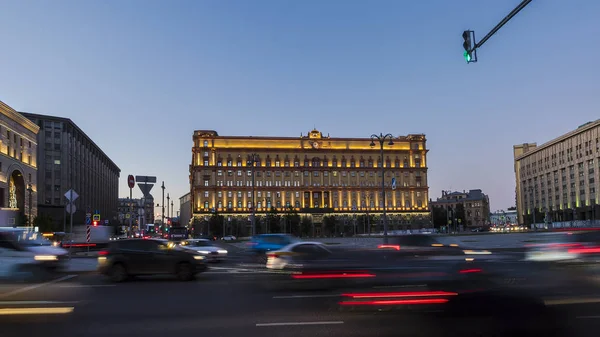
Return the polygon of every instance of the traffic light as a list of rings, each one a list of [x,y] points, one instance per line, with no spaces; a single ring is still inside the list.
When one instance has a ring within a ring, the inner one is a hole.
[[[98,226],[98,221],[93,221],[93,225],[94,227]]]
[[[470,63],[472,60],[472,52],[473,52],[472,48],[471,31],[465,30],[462,35],[464,41],[463,43],[463,47],[465,51],[464,53],[464,57],[467,63]]]

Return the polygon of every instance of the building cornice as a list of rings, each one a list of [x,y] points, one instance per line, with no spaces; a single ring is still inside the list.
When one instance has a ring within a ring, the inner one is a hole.
[[[0,111],[6,116],[18,123],[32,132],[37,135],[39,131],[39,126],[34,123],[30,120],[0,100]]]

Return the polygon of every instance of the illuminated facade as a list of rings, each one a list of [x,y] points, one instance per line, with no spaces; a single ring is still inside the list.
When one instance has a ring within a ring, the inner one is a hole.
[[[213,130],[197,130],[193,136],[192,164],[190,166],[191,202],[194,217],[204,218],[215,212],[227,217],[238,216],[247,218],[252,211],[252,196],[253,190],[257,214],[276,211],[283,212],[292,209],[303,216],[309,216],[317,221],[324,216],[354,216],[368,213],[377,217],[383,211],[380,153],[379,143],[371,148],[371,138],[331,138],[314,129],[307,136],[293,137],[260,137],[220,136]],[[406,227],[412,217],[428,217],[427,149],[425,135],[419,134],[393,138],[394,144],[390,146],[386,143],[384,149],[386,208],[392,228]],[[253,171],[249,161],[254,153],[257,162]]]
[[[596,192],[600,186],[600,119],[581,126],[575,130],[539,146],[535,143],[520,144],[513,147],[517,206],[519,223],[529,225],[533,222],[538,223],[596,219],[600,217],[598,203],[598,196]]]
[[[29,224],[28,218],[35,219],[37,215],[37,161],[36,155],[37,151],[37,144],[36,137],[39,131],[39,127],[9,106],[0,101],[0,226],[21,226]]]

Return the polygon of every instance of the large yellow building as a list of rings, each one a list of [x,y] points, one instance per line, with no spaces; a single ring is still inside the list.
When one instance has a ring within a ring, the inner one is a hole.
[[[252,196],[253,190],[257,214],[274,211],[285,212],[291,208],[303,216],[310,216],[317,224],[324,215],[354,216],[367,213],[376,216],[382,213],[380,143],[372,147],[370,138],[331,138],[314,129],[307,136],[293,137],[220,136],[215,130],[197,130],[193,136],[194,145],[190,175],[192,212],[195,218],[203,218],[215,212],[228,217],[248,218],[252,210]],[[425,136],[420,134],[395,137],[391,146],[386,143],[384,149],[386,208],[391,229],[411,226],[413,218],[428,219],[427,149]],[[254,157],[256,163],[253,171],[249,161]]]
[[[513,147],[516,184],[516,199],[519,223],[529,225],[534,222],[541,225],[545,220],[554,222],[597,219],[600,215],[598,211],[598,195],[596,191],[600,186],[600,119],[585,124],[570,132],[539,146],[535,143],[518,144]]]

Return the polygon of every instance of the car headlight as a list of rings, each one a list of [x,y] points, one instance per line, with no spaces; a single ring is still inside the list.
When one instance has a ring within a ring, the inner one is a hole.
[[[194,259],[197,260],[203,260],[205,259],[204,256],[198,255],[194,255]]]
[[[218,250],[218,253],[221,254],[226,254],[229,252],[226,250]]]
[[[209,253],[211,252],[207,251],[201,250],[203,251],[198,251],[198,253],[203,254],[211,254]]]
[[[57,261],[58,259],[59,258],[55,255],[37,255],[33,258],[37,261]]]

